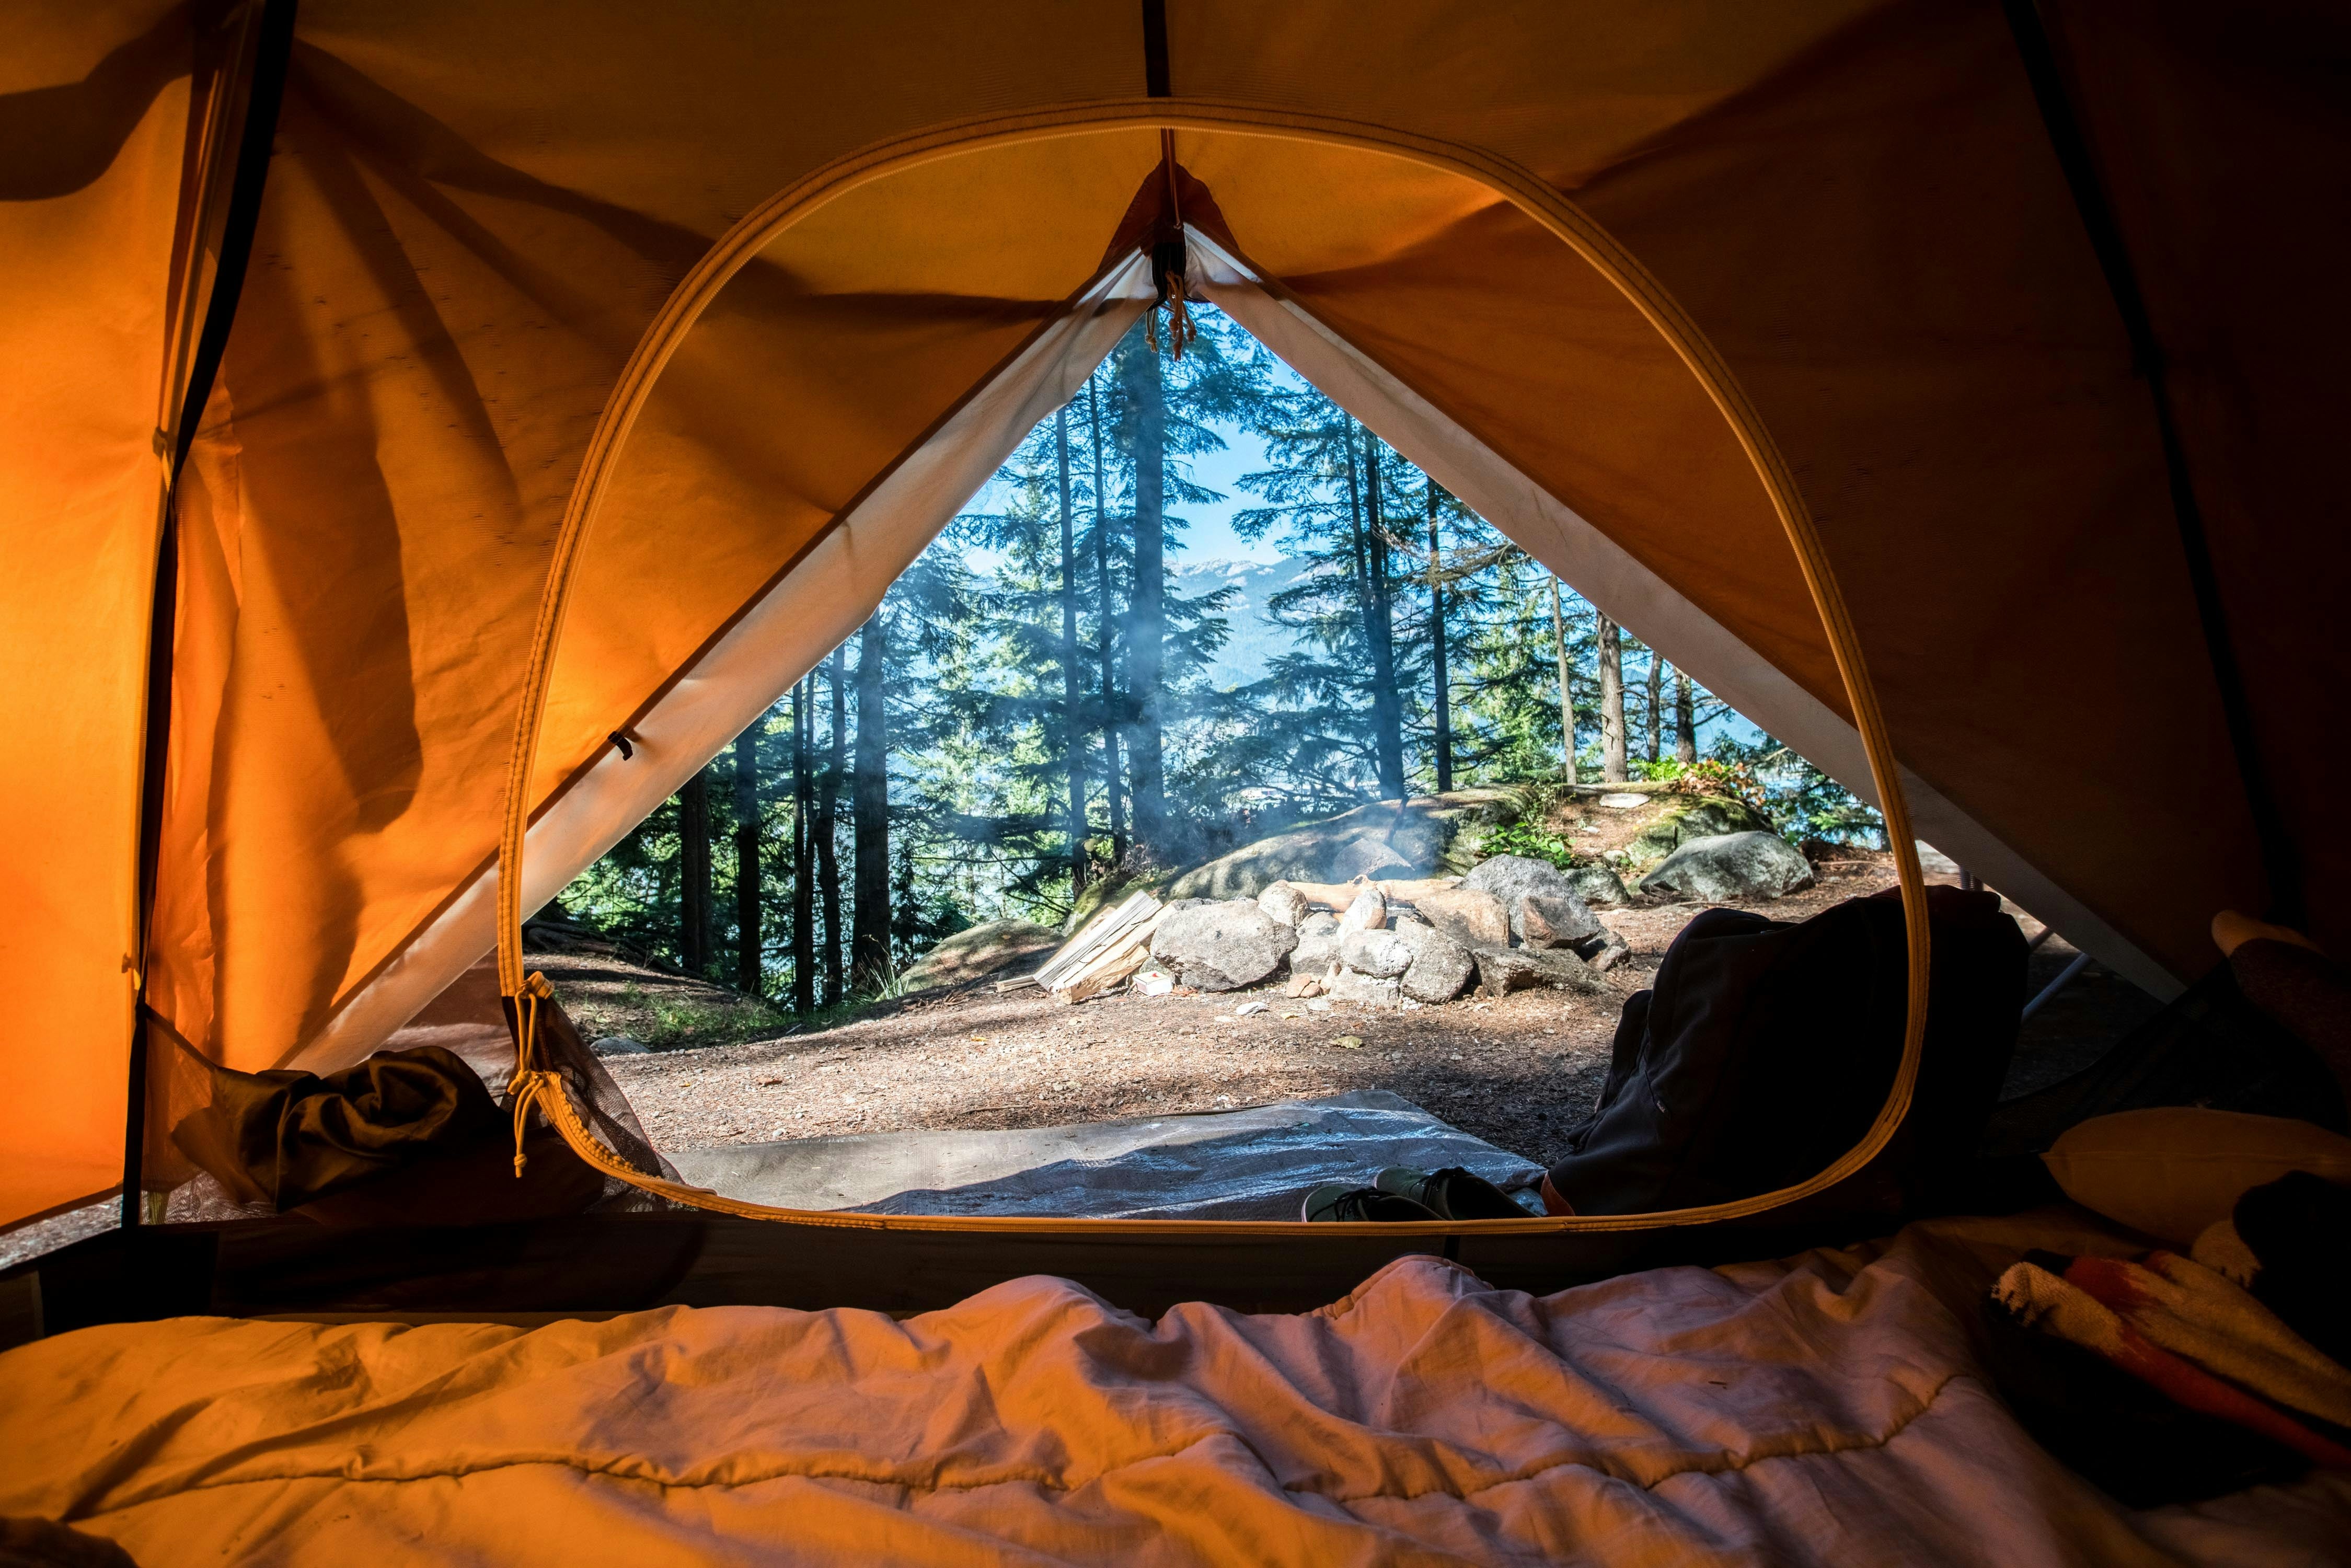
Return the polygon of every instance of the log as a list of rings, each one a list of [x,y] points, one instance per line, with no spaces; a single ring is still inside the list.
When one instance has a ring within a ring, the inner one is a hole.
[[[1378,890],[1389,903],[1413,904],[1419,895],[1450,889],[1459,885],[1460,878],[1444,877],[1417,879],[1373,881],[1362,878],[1344,883],[1290,883],[1311,905],[1320,905],[1343,913],[1366,887]]]

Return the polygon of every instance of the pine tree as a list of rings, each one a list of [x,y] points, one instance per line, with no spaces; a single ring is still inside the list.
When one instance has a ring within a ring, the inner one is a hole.
[[[815,846],[823,924],[821,959],[825,1006],[838,1006],[843,998],[841,885],[837,849],[838,800],[845,771],[845,722],[846,643],[834,649],[828,664],[831,715],[828,760],[820,774],[816,803]]]
[[[1058,484],[1061,639],[1060,656],[1063,683],[1062,741],[1068,789],[1069,858],[1073,896],[1084,887],[1088,874],[1087,753],[1082,690],[1084,676],[1079,654],[1075,536],[1067,404],[1054,414],[1054,440]]]
[[[1662,666],[1659,655],[1651,648],[1647,657],[1646,691],[1646,759],[1651,763],[1658,762],[1661,754],[1662,736],[1661,675]]]
[[[862,992],[879,991],[895,974],[891,947],[892,906],[888,835],[888,737],[883,612],[877,610],[860,631],[856,694],[857,732],[852,795],[854,848],[852,961],[852,984]]]
[[[810,774],[810,717],[811,676],[804,675],[791,692],[791,768],[793,841],[793,915],[791,933],[792,1004],[796,1012],[806,1014],[815,1009],[814,850],[812,826],[813,782]]]
[[[1598,654],[1603,780],[1611,783],[1625,781],[1628,776],[1627,744],[1620,628],[1604,615],[1598,618]]]
[[[1431,628],[1433,747],[1437,792],[1445,793],[1453,789],[1453,757],[1451,718],[1452,696],[1448,670],[1448,643],[1437,488],[1433,478],[1425,483],[1428,550],[1429,617]]]
[[[680,880],[680,956],[684,970],[695,976],[708,976],[711,967],[712,883],[709,770],[705,766],[688,779],[677,796]]]
[[[1139,844],[1155,857],[1168,849],[1162,693],[1165,631],[1165,402],[1158,351],[1130,335],[1124,345],[1121,376],[1131,413],[1130,461],[1134,469],[1133,578],[1125,625],[1125,666],[1128,710],[1126,735],[1134,834]]]
[[[1571,785],[1579,781],[1574,701],[1560,580],[1554,575],[1549,584],[1551,617],[1553,629],[1559,707],[1562,741],[1562,777]]]
[[[764,714],[739,735],[735,744],[733,787],[737,861],[735,882],[737,903],[737,988],[747,994],[762,997],[766,992],[762,942],[762,913],[761,817],[759,799],[759,737],[767,718]]]

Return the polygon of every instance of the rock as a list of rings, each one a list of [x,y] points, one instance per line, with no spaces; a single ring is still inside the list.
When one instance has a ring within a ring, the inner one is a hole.
[[[1604,866],[1583,866],[1568,869],[1563,874],[1571,888],[1588,906],[1621,906],[1630,903],[1631,895],[1615,872]]]
[[[1293,998],[1306,999],[1321,996],[1324,988],[1321,979],[1316,974],[1294,972],[1292,977],[1284,987],[1284,994]]]
[[[1383,930],[1345,930],[1340,945],[1339,957],[1345,969],[1358,975],[1382,978],[1400,977],[1413,962],[1414,946],[1394,931]]]
[[[1538,946],[1562,945],[1590,938],[1600,931],[1600,924],[1575,893],[1565,873],[1547,862],[1521,856],[1496,856],[1479,864],[1465,880],[1462,887],[1493,894],[1508,912],[1512,933],[1523,944]],[[1530,919],[1529,899],[1550,901],[1537,907]]]
[[[987,922],[949,937],[911,966],[902,977],[905,989],[912,991],[958,985],[1013,967],[1029,959],[1040,964],[1064,940],[1056,929],[1017,918]]]
[[[1329,995],[1335,999],[1380,1006],[1395,1007],[1401,1000],[1400,980],[1396,977],[1376,977],[1343,968],[1332,977],[1329,985]]]
[[[1416,922],[1398,922],[1391,935],[1411,949],[1411,961],[1399,978],[1403,997],[1424,1003],[1443,1003],[1456,998],[1468,987],[1478,970],[1470,949],[1439,929]]]
[[[1435,874],[1459,828],[1492,818],[1514,818],[1518,810],[1507,790],[1470,789],[1402,802],[1384,801],[1360,807],[1333,818],[1302,823],[1233,851],[1175,878],[1165,896],[1257,896],[1277,881],[1342,883],[1362,876],[1408,879]]]
[[[1515,990],[1538,986],[1548,986],[1596,995],[1605,990],[1605,986],[1581,959],[1565,950],[1528,948],[1507,949],[1481,948],[1473,954],[1481,982],[1489,996],[1498,998]]]
[[[1515,855],[1498,855],[1482,862],[1463,879],[1462,888],[1488,893],[1499,900],[1507,909],[1515,899],[1531,893],[1552,895],[1572,895],[1573,890],[1564,874],[1547,861]]]
[[[1612,928],[1605,928],[1596,951],[1587,946],[1579,950],[1579,955],[1594,974],[1605,973],[1629,956],[1629,946],[1625,937]]]
[[[1343,925],[1337,916],[1325,912],[1315,912],[1308,914],[1296,927],[1297,942],[1289,958],[1293,974],[1319,977],[1338,961]]]
[[[1523,946],[1533,947],[1573,947],[1600,936],[1605,928],[1579,897],[1571,893],[1564,894],[1530,894],[1520,898],[1512,912],[1512,924]]]
[[[1303,894],[1287,880],[1276,882],[1258,896],[1259,907],[1278,924],[1296,927],[1306,914],[1307,903]]]
[[[1270,1004],[1260,1000],[1253,1000],[1239,1005],[1235,1009],[1235,1017],[1245,1017],[1269,1010]]]
[[[591,1042],[590,1049],[595,1054],[601,1056],[628,1055],[650,1053],[651,1048],[631,1037],[623,1036],[611,1036],[598,1039]]]
[[[1635,793],[1612,793],[1600,796],[1597,804],[1609,809],[1624,810],[1643,809],[1651,803],[1649,796]]]
[[[1275,922],[1251,901],[1239,900],[1186,902],[1172,905],[1162,913],[1151,941],[1151,956],[1177,969],[1182,984],[1204,990],[1228,990],[1251,984],[1273,973],[1298,944],[1297,930]]]
[[[1511,936],[1509,914],[1499,897],[1481,889],[1459,887],[1416,896],[1414,908],[1436,928],[1468,948],[1483,946],[1508,946]]]
[[[1724,797],[1704,796],[1683,800],[1643,830],[1626,847],[1635,862],[1645,862],[1667,855],[1681,845],[1703,838],[1754,831],[1769,831],[1771,824],[1745,803]]]
[[[1341,932],[1383,929],[1386,924],[1387,915],[1384,896],[1376,888],[1367,886],[1354,898],[1341,919]]]
[[[1697,839],[1679,847],[1639,883],[1642,893],[1687,901],[1721,902],[1771,899],[1813,885],[1812,866],[1798,851],[1775,834],[1762,831],[1746,831]]]

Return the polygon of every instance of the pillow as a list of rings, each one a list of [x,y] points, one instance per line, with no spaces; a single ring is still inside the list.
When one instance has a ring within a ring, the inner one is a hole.
[[[2063,1134],[2042,1159],[2068,1197],[2081,1206],[2185,1250],[2211,1223],[2227,1218],[2242,1193],[2299,1169],[2336,1183],[2351,1183],[2351,1140],[2300,1120],[2189,1107],[2162,1107],[2124,1112],[2086,1120]]]

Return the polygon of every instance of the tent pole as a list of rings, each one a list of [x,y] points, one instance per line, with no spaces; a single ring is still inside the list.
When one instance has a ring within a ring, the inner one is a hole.
[[[147,998],[151,978],[150,954],[170,744],[178,566],[176,488],[222,362],[254,242],[293,39],[297,0],[266,0],[260,13],[241,136],[213,284],[175,426],[153,577],[143,729],[138,861],[138,965],[129,1055],[120,1224],[128,1229],[141,1225],[147,1092]]]
[[[2273,792],[2255,735],[2243,674],[2235,648],[2167,381],[2166,362],[2120,227],[2105,191],[2085,134],[2066,92],[2062,71],[2035,0],[2003,0],[2003,10],[2053,150],[2129,339],[2136,370],[2149,390],[2175,517],[2206,648],[2241,780],[2258,840],[2268,891],[2267,918],[2299,928],[2307,917],[2300,857]]]

